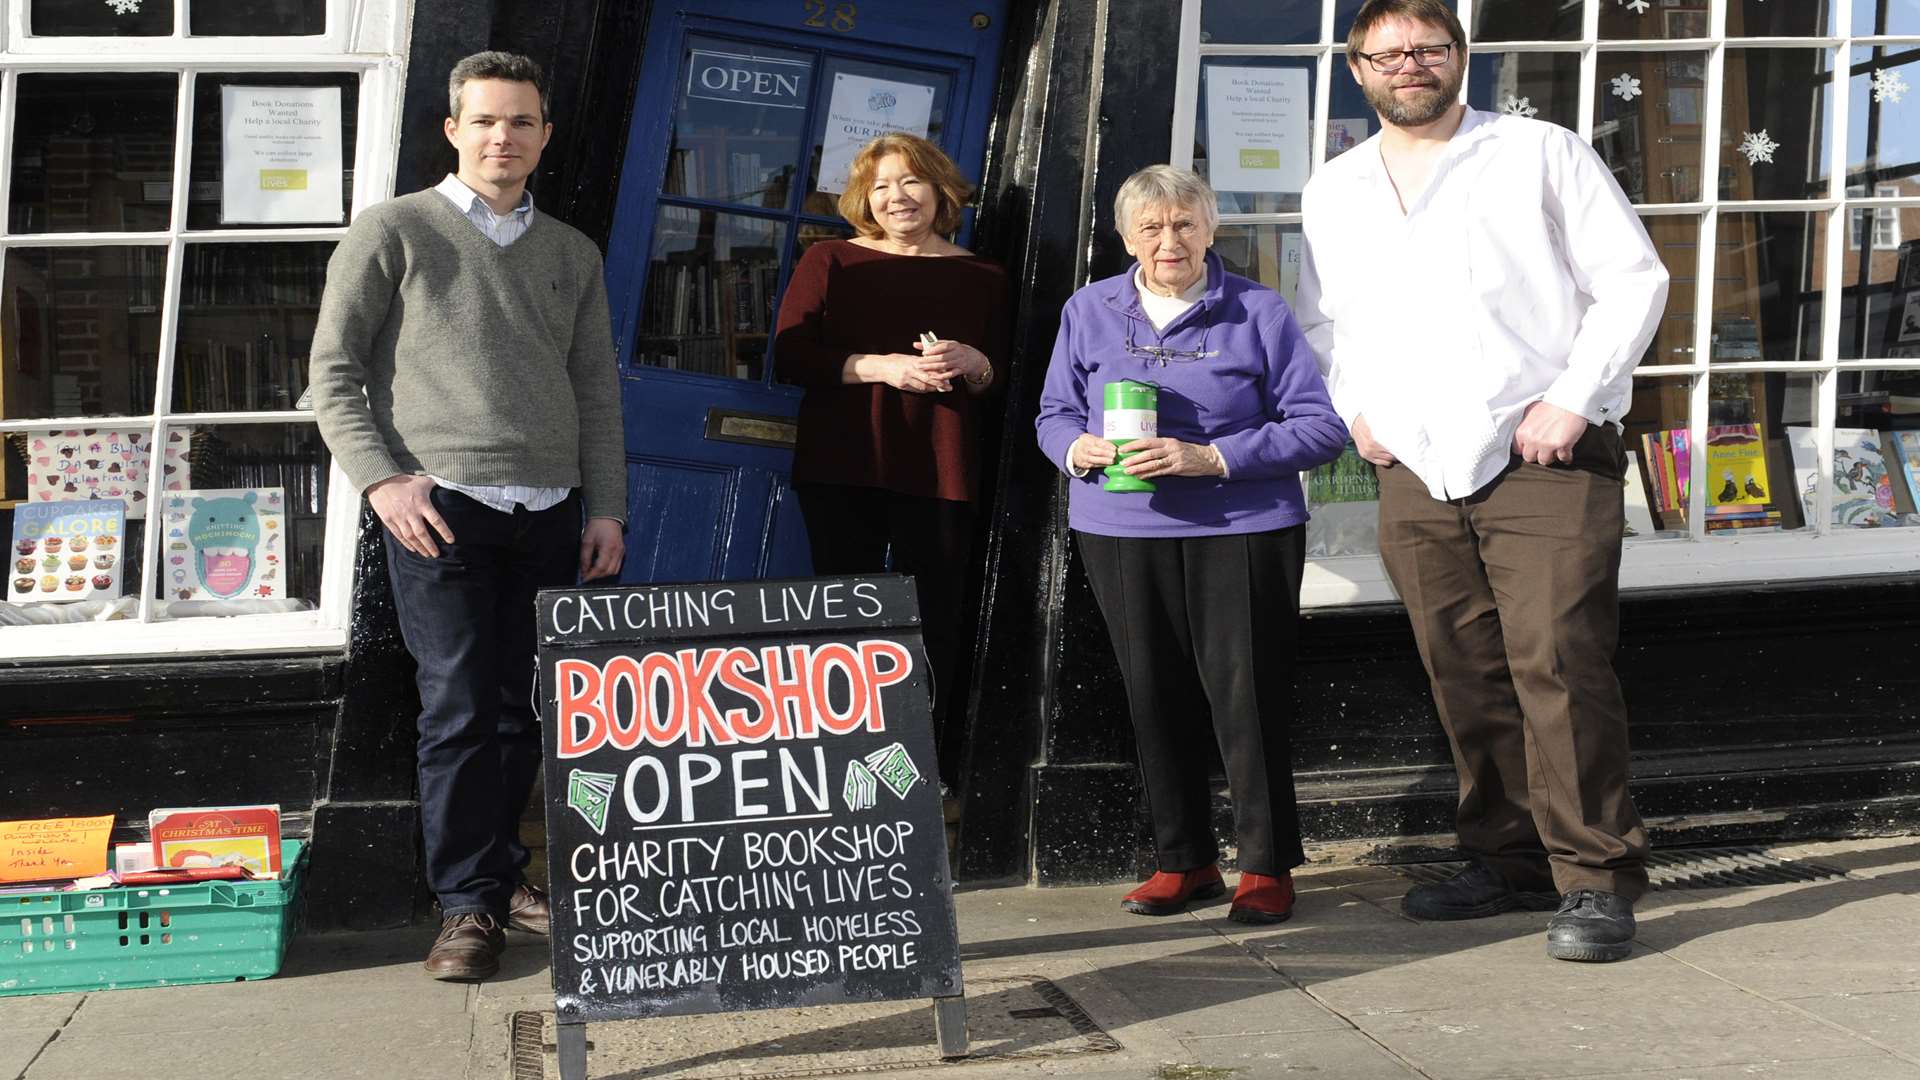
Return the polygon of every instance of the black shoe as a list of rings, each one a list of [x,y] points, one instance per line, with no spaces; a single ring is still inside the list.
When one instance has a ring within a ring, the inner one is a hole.
[[[1548,925],[1547,950],[1549,957],[1562,960],[1590,962],[1616,961],[1629,956],[1636,928],[1632,901],[1613,893],[1590,889],[1579,889],[1567,893]]]
[[[1433,921],[1458,920],[1488,917],[1516,909],[1535,911],[1553,910],[1560,898],[1552,892],[1524,892],[1513,889],[1497,871],[1476,858],[1463,870],[1444,882],[1414,886],[1402,899],[1401,911],[1412,918]]]

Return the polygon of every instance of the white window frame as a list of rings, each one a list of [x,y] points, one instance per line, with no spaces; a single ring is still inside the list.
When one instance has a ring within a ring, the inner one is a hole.
[[[1582,31],[1578,40],[1490,42],[1475,46],[1476,53],[1576,53],[1581,59],[1577,133],[1591,142],[1599,58],[1609,52],[1704,51],[1708,66],[1700,129],[1703,148],[1701,199],[1697,202],[1638,205],[1641,216],[1686,215],[1700,220],[1698,281],[1713,282],[1717,227],[1723,207],[1736,212],[1800,212],[1826,216],[1821,351],[1818,361],[1663,364],[1641,368],[1635,379],[1691,379],[1689,425],[1695,445],[1705,445],[1711,376],[1786,372],[1815,378],[1817,461],[1830,461],[1840,376],[1859,371],[1920,370],[1920,360],[1880,358],[1838,360],[1848,214],[1920,208],[1920,198],[1850,198],[1845,189],[1850,91],[1829,94],[1828,191],[1823,199],[1776,201],[1717,199],[1726,50],[1731,47],[1826,49],[1830,67],[1851,63],[1851,50],[1859,46],[1920,44],[1916,36],[1853,36],[1851,0],[1831,0],[1835,34],[1823,37],[1726,38],[1728,0],[1709,0],[1709,37],[1693,39],[1601,40],[1598,36],[1600,6],[1612,0],[1585,0]],[[1622,588],[1630,591],[1907,573],[1920,569],[1920,529],[1836,529],[1831,525],[1832,484],[1819,484],[1813,521],[1807,529],[1765,535],[1708,538],[1698,504],[1689,512],[1687,537],[1634,539],[1625,545],[1621,572]],[[1317,74],[1310,141],[1314,172],[1324,164],[1332,78],[1351,78],[1345,67],[1345,42],[1333,40],[1335,0],[1322,0],[1320,43],[1303,45],[1201,44],[1202,0],[1182,0],[1170,163],[1191,169],[1202,61],[1213,56],[1315,57]],[[1377,554],[1309,558],[1303,582],[1302,607],[1326,608],[1398,602]],[[1694,358],[1711,356],[1713,289],[1696,291]],[[1221,225],[1299,225],[1303,215],[1297,212],[1221,214]],[[1693,498],[1705,498],[1705,454],[1691,458]],[[1457,0],[1458,17],[1471,34],[1475,0]]]
[[[165,247],[167,254],[155,388],[158,396],[172,387],[185,246],[197,241],[338,241],[347,231],[341,227],[188,230],[187,219],[195,83],[201,74],[351,72],[360,78],[351,215],[390,196],[394,183],[411,8],[404,0],[327,0],[328,33],[309,37],[186,37],[187,0],[176,0],[173,37],[34,37],[27,34],[27,0],[11,0],[0,28],[0,138],[10,147],[19,75],[55,72],[94,74],[163,73],[178,77],[172,214],[167,229],[149,232],[8,233],[11,168],[0,169],[0,257],[9,249],[122,245]],[[330,469],[318,604],[308,611],[164,620],[153,619],[161,544],[143,544],[139,618],[103,623],[0,626],[0,661],[129,656],[217,655],[333,651],[346,647],[362,501],[336,463]],[[255,424],[314,424],[311,410],[156,414],[0,419],[0,433],[107,423],[150,428],[158,446],[171,428]],[[160,469],[148,478],[148,506],[156,506],[162,494]]]

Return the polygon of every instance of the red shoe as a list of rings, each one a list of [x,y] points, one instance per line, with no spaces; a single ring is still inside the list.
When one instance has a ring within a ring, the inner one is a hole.
[[[1224,893],[1225,887],[1217,866],[1210,865],[1204,868],[1180,872],[1158,872],[1124,897],[1121,905],[1124,910],[1141,915],[1160,916],[1182,912],[1190,901],[1216,898]]]
[[[1275,877],[1243,871],[1227,916],[1237,922],[1252,924],[1272,924],[1285,921],[1290,918],[1295,898],[1294,888],[1290,873]]]

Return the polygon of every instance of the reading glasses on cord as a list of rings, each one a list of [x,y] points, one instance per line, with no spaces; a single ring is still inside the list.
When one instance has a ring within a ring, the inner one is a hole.
[[[1128,354],[1148,362],[1164,367],[1171,362],[1187,363],[1219,355],[1219,350],[1206,350],[1206,336],[1210,328],[1210,310],[1203,307],[1203,316],[1200,348],[1193,350],[1176,349],[1157,345],[1138,345],[1134,339],[1134,318],[1128,318],[1127,338],[1124,347]]]
[[[1356,54],[1367,61],[1377,73],[1388,74],[1399,71],[1410,57],[1417,66],[1424,68],[1439,66],[1447,61],[1456,41],[1442,44],[1416,47],[1412,50],[1389,50],[1371,54],[1361,53]]]

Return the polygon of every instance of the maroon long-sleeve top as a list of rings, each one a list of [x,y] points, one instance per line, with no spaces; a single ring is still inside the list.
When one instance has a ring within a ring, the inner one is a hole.
[[[995,369],[994,389],[1004,380],[1008,337],[1006,273],[998,263],[980,256],[907,256],[878,251],[842,240],[825,240],[811,245],[797,263],[780,306],[775,351],[778,377],[807,389],[799,412],[794,481],[875,487],[910,495],[972,501],[979,485],[979,427],[984,395],[971,394],[958,382],[946,393],[910,393],[885,384],[842,384],[844,361],[852,354],[917,353],[912,344],[924,332],[970,345],[984,354]]]

